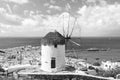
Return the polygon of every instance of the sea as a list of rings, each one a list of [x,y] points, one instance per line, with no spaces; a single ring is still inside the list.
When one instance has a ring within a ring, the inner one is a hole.
[[[120,37],[75,37],[70,40],[72,40],[80,44],[82,46],[78,46],[73,43],[69,42],[67,43],[67,47],[68,51],[70,49],[81,49],[96,48],[109,48],[116,49],[120,49]],[[29,45],[34,46],[40,46],[41,44],[41,37],[28,37],[30,38],[26,37],[18,37],[12,38],[14,37],[6,37],[8,38],[4,37],[1,37],[0,40],[0,49],[12,48],[14,47],[25,46]]]

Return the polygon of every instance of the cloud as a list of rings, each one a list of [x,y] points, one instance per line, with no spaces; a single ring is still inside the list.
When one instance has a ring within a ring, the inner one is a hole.
[[[8,13],[6,9],[4,8],[0,8],[0,22],[7,23],[7,24],[18,25],[22,23],[20,23],[22,19],[20,16],[13,14]]]
[[[68,2],[65,7],[66,11],[69,11],[71,8],[70,4]]]
[[[12,10],[9,4],[6,4],[7,10],[8,8],[9,13],[12,13]]]
[[[35,14],[35,12],[34,11],[30,11],[29,15],[31,16]]]
[[[52,5],[51,6],[50,4],[49,9],[54,9],[60,11],[62,10],[61,7]]]
[[[97,5],[99,6],[95,5],[97,6],[87,6],[85,5],[81,8],[80,8],[78,12],[81,16],[79,16],[78,21],[80,22],[78,22],[82,29],[82,35],[85,36],[113,36],[119,34],[120,34],[120,10],[119,12],[120,8],[120,5],[117,5],[117,6],[113,4],[109,5],[108,4],[104,6]]]
[[[47,3],[42,4],[46,7],[47,7],[51,4]]]
[[[2,23],[0,23],[0,33],[1,33],[0,37],[3,33],[3,37],[5,33],[7,37],[8,34],[9,35],[10,32],[14,33],[16,30],[13,28],[17,28],[17,27],[6,24]]]
[[[30,10],[24,10],[24,12],[23,10],[24,16],[28,17],[32,17],[34,15],[41,14],[41,11],[39,10],[34,11]]]
[[[50,3],[55,4],[57,2],[54,0],[50,0]]]
[[[70,15],[69,13],[65,12],[64,12],[62,13],[58,15],[59,14],[52,16],[46,16],[46,18],[43,22],[43,25],[50,29],[52,31],[56,30],[63,34],[63,28],[64,26],[65,34],[67,34],[68,28],[68,23],[69,25],[69,35],[72,30],[74,24],[75,18]],[[79,28],[76,27],[76,24],[75,26],[75,28],[74,33],[75,31],[78,35],[79,31],[78,33]],[[74,36],[77,34],[73,33]]]
[[[19,4],[24,4],[29,2],[29,0],[6,0],[4,1],[11,2]]]
[[[85,3],[89,6],[96,6],[94,5],[106,6],[107,5],[107,1],[105,0],[86,0]]]
[[[96,3],[97,0],[86,0],[87,3]]]
[[[32,14],[36,12],[32,11],[24,11],[24,14],[30,14],[30,16],[28,17],[23,18],[17,15],[13,14],[11,14],[7,13],[5,9],[4,8],[0,8],[0,17],[2,17],[2,19],[0,21],[2,27],[0,27],[1,31],[2,34],[0,36],[4,35],[6,36],[10,35],[8,36],[42,36],[46,34],[47,32],[56,30],[60,32],[61,33],[63,33],[63,25],[64,23],[64,27],[67,33],[68,20],[70,24],[70,31],[71,29],[73,24],[74,18],[75,17],[72,17],[69,13],[65,12],[61,13],[62,14],[50,15],[36,14]],[[63,18],[64,15],[64,20]],[[70,21],[69,19],[70,16]],[[3,14],[4,12],[4,16]]]
[[[9,21],[9,19],[14,22],[18,22],[23,20],[22,19],[20,16],[13,14],[7,14],[3,16],[7,18],[5,19],[8,19]]]
[[[34,33],[41,32],[42,32],[41,36],[45,35],[47,32],[56,30],[60,32],[61,33],[63,33],[63,25],[66,33],[67,35],[68,21],[70,25],[69,24],[70,28],[69,26],[70,33],[71,32],[73,25],[73,21],[74,23],[75,18],[70,15],[70,14],[66,12],[62,12],[64,13],[53,15],[44,15],[40,14],[36,15],[33,15],[29,18],[25,18],[22,22],[21,28],[23,28],[20,30],[23,30],[23,32],[27,31],[25,32],[34,31],[32,32],[37,31]],[[78,27],[77,29],[75,28],[76,31],[74,32],[78,31]],[[74,37],[76,34],[73,33]],[[70,16],[70,21],[69,19]],[[64,19],[63,17],[64,15]],[[44,31],[46,32],[43,32]]]
[[[24,10],[24,15],[27,16],[29,15],[29,11],[28,10]]]
[[[43,31],[46,32],[40,27],[41,28],[37,28],[35,23],[33,24],[31,24],[35,21],[33,20],[32,22],[32,19],[25,19],[24,22],[23,20],[21,25],[12,25],[1,23],[0,24],[0,36],[7,37],[27,37],[32,36],[30,37],[34,36],[32,37],[39,36],[40,36],[40,33],[42,36],[42,33],[39,32]]]
[[[25,19],[22,21],[22,25],[25,26],[36,26],[40,23],[36,20],[35,20],[28,18],[29,19]]]
[[[0,14],[2,14],[6,13],[6,9],[2,8],[0,8]]]
[[[46,10],[46,12],[50,14],[51,12],[51,10]]]
[[[77,2],[77,0],[70,0],[73,2]]]
[[[20,16],[13,14],[11,14],[7,13],[6,9],[2,8],[0,8],[0,18],[1,16],[0,21],[1,22],[14,25],[20,25],[22,23],[19,23],[23,20],[22,19]]]

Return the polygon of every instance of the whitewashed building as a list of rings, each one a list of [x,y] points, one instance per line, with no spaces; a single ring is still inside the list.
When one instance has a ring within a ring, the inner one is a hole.
[[[54,72],[62,70],[65,66],[65,39],[59,32],[55,31],[56,32],[50,32],[44,37],[43,38],[41,42],[41,69],[48,72]]]

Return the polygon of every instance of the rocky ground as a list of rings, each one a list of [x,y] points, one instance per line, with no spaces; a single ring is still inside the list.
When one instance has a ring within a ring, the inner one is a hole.
[[[0,65],[4,67],[6,67],[19,64],[39,64],[40,62],[40,55],[41,55],[40,51],[40,47],[38,46],[39,47],[25,46],[20,46],[22,47],[17,47],[13,48],[5,49],[0,50],[1,51],[0,54]]]
[[[101,61],[103,61],[103,59],[109,60],[118,61],[120,56],[119,51],[120,53],[120,50],[116,49],[118,50],[112,49],[114,50],[102,51],[86,51],[88,50],[80,51],[74,51],[66,52],[66,65],[68,65],[68,67],[66,67],[66,70],[72,71],[73,70],[77,72],[82,71],[83,71],[87,74],[96,75],[98,75],[98,72],[95,72],[99,70],[101,65]],[[30,46],[24,46],[12,48],[4,49],[0,49],[0,66],[5,68],[9,68],[8,67],[20,64],[22,65],[26,64],[35,65],[41,65],[41,54],[40,50],[41,50],[40,46],[38,46],[34,47],[29,45]],[[105,73],[103,70],[100,74]],[[110,77],[112,76],[107,76]],[[118,72],[117,74],[119,74]],[[100,76],[102,76],[101,74]],[[113,53],[115,54],[112,54]],[[94,64],[95,63],[97,64]]]

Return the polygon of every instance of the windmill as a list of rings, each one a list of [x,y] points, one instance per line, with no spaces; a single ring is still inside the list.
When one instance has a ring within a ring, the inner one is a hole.
[[[69,30],[70,26],[69,21],[70,21],[70,17],[69,17],[67,29],[66,28],[67,32],[66,33],[63,25],[63,35],[59,33],[59,32],[55,30],[54,32],[50,32],[43,37],[41,41],[41,68],[43,71],[52,72],[60,71],[64,69],[65,67],[65,54],[67,45],[69,41],[72,43],[73,43],[78,46],[79,46],[81,45],[76,42],[72,40],[71,39],[72,34],[74,30],[76,22],[77,19],[75,19],[74,23],[71,29],[72,29],[71,31]]]

